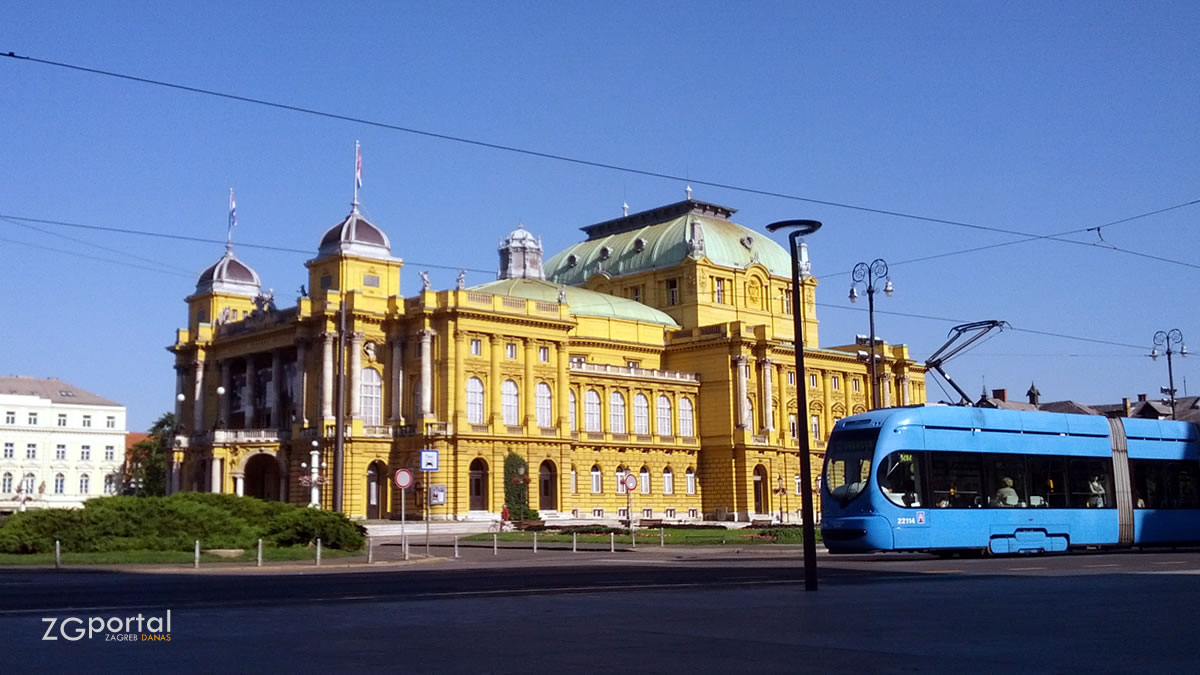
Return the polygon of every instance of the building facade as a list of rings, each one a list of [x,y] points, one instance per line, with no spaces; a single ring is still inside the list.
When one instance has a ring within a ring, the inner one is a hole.
[[[498,279],[482,285],[436,290],[427,282],[416,297],[400,296],[401,260],[393,256],[389,237],[352,207],[350,215],[325,233],[308,267],[308,292],[292,307],[280,309],[262,291],[257,274],[228,248],[223,258],[204,272],[188,302],[188,322],[169,349],[176,355],[178,430],[171,489],[238,493],[344,510],[350,517],[397,518],[401,510],[438,519],[490,519],[502,509],[509,482],[528,486],[530,506],[549,518],[635,518],[678,520],[771,518],[797,522],[802,489],[811,489],[820,471],[827,435],[835,420],[869,407],[869,375],[859,346],[819,347],[815,280],[804,253],[801,307],[792,307],[790,254],[777,243],[730,220],[733,209],[691,199],[583,228],[586,239],[544,261],[541,241],[520,226],[500,244]],[[884,405],[918,404],[925,401],[924,370],[901,345],[883,345],[880,384]],[[806,373],[794,372],[793,308],[803,315]],[[412,469],[422,479],[416,489],[395,490],[389,479],[399,467]],[[813,475],[799,475],[800,433],[811,437]],[[437,471],[419,472],[420,451],[437,451]],[[807,387],[808,408],[797,410],[798,387]],[[631,473],[637,483],[630,492],[623,479]]]
[[[119,493],[121,487],[121,471],[124,459],[126,413],[124,407],[60,380],[10,376],[0,378],[0,480],[0,512],[8,513],[33,508],[78,508],[90,497]]]

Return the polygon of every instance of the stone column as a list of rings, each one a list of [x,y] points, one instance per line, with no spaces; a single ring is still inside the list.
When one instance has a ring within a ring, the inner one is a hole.
[[[172,461],[170,466],[169,487],[169,494],[173,494],[178,493],[181,489],[181,464],[173,451],[172,456]]]
[[[403,339],[397,336],[391,343],[391,396],[390,400],[391,420],[394,423],[402,424],[404,420],[403,407],[402,408],[404,384]]]
[[[194,430],[198,431],[204,428],[204,406],[203,373],[205,364],[203,360],[196,360],[192,362],[193,376],[193,426]]]
[[[222,479],[222,459],[213,457],[210,461],[210,491],[217,494],[221,493],[223,480]]]
[[[423,418],[433,417],[432,395],[433,397],[432,341],[434,331],[426,329],[418,332],[421,343],[421,413]]]
[[[556,344],[557,371],[558,423],[560,434],[565,435],[570,434],[569,376],[569,360],[568,343],[564,341]],[[577,406],[581,404],[577,399]]]
[[[257,392],[257,369],[254,355],[247,355],[245,358],[245,378],[246,382],[245,395],[243,402],[244,421],[243,428],[255,428],[255,400]]]
[[[749,418],[750,412],[746,403],[747,395],[747,381],[745,369],[747,362],[747,357],[744,355],[735,355],[732,360],[734,368],[736,372],[735,402],[738,413],[736,423],[737,428],[747,428],[751,426],[752,422]]]
[[[524,414],[522,418],[527,430],[537,428],[536,409],[536,386],[533,373],[533,365],[537,357],[537,343],[531,339],[525,339],[525,348],[524,378],[523,389],[524,395],[522,399]]]
[[[824,371],[822,380],[823,384],[822,400],[821,431],[823,436],[828,437],[833,425],[832,418],[833,395],[832,382],[833,372],[829,370]]]
[[[775,431],[775,422],[773,396],[774,392],[773,383],[773,373],[774,365],[772,360],[768,358],[764,358],[760,360],[762,381],[761,385],[762,395],[762,405],[765,421],[765,427],[768,433]]]
[[[223,427],[227,424],[231,416],[230,411],[232,392],[232,375],[230,361],[227,359],[221,361],[220,365],[221,373],[221,385],[226,393],[218,396],[219,409],[218,410],[217,421],[218,425]]]
[[[334,417],[333,408],[334,338],[336,334],[325,331],[322,335],[323,341],[322,364],[321,399],[321,417],[323,422]]]
[[[882,378],[882,390],[883,401],[882,403],[883,407],[892,407],[892,378],[889,374],[885,374]]]
[[[362,349],[364,336],[363,332],[352,332],[350,338],[349,380],[350,420],[361,419],[361,391]]]
[[[906,406],[911,404],[910,387],[910,376],[906,373],[900,377],[901,397],[902,405]]]
[[[466,422],[465,375],[465,359],[468,348],[467,343],[467,335],[461,330],[456,330],[454,340],[454,375],[449,381],[453,383],[448,396],[452,402],[451,409],[453,413],[447,417],[455,424],[456,429]]]
[[[272,376],[270,388],[271,398],[271,421],[270,428],[278,429],[284,426],[282,403],[282,355],[279,349],[272,350]]]
[[[295,368],[295,378],[293,383],[294,395],[293,406],[297,419],[304,428],[308,425],[306,398],[307,384],[307,371],[308,341],[305,337],[296,341],[297,354]]]
[[[235,494],[240,497],[244,495],[244,473],[235,473],[233,475],[235,483]]]
[[[500,364],[503,348],[503,339],[499,336],[493,335],[489,337],[490,351],[490,361],[489,380],[486,386],[488,403],[490,409],[484,419],[489,419],[493,429],[502,424],[502,406],[500,372]]]

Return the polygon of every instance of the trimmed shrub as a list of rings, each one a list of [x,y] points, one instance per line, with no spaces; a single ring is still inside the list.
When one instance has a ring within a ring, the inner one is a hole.
[[[316,539],[320,538],[324,547],[353,551],[361,549],[365,542],[365,529],[360,525],[353,523],[340,514],[314,509],[294,508],[277,514],[268,524],[264,536],[278,546],[315,545]]]

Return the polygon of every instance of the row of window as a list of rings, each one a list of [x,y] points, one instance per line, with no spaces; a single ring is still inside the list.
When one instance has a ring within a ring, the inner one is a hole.
[[[518,352],[517,345],[514,341],[505,344],[505,358],[509,360],[516,360]],[[469,345],[470,354],[473,356],[482,356],[482,339],[471,339]],[[539,362],[546,363],[550,362],[550,354],[549,347],[545,346],[538,346],[538,358]]]
[[[5,411],[5,425],[15,425],[17,422],[17,413],[14,411]],[[28,412],[26,426],[37,426],[39,423],[39,414],[36,412]],[[57,427],[68,427],[68,415],[60,412],[57,416]],[[92,416],[86,414],[82,416],[81,423],[82,428],[92,428]],[[116,416],[106,416],[105,421],[105,427],[111,429],[116,429]]]
[[[35,487],[36,477],[34,473],[26,473],[20,483],[15,485],[18,492],[27,495],[35,494]],[[14,493],[14,475],[6,471],[0,479],[0,495],[8,495]],[[108,495],[116,494],[118,482],[118,476],[109,474],[104,479],[104,489],[103,494]],[[60,495],[65,494],[66,478],[63,473],[57,473],[53,480],[53,494]],[[90,478],[88,474],[81,474],[79,481],[79,494],[86,495],[90,493]],[[44,492],[44,484],[38,491]]]
[[[592,494],[600,494],[604,493],[603,472],[599,465],[593,465],[590,471],[590,486]],[[675,494],[674,473],[671,467],[663,468],[661,476],[661,494],[668,495]],[[641,494],[649,495],[653,493],[651,474],[648,467],[642,466],[638,481],[638,488]],[[621,466],[616,469],[614,476],[617,494],[627,494],[626,476],[631,473],[627,467]],[[696,472],[690,467],[685,470],[685,486],[686,494],[694,496],[697,492]],[[578,479],[576,469],[572,467],[570,475],[570,491],[574,494],[578,493]]]
[[[36,460],[39,447],[37,443],[27,443],[25,450],[25,460]],[[16,445],[11,442],[4,442],[2,459],[15,459]],[[59,443],[55,448],[54,460],[67,460],[67,446]],[[82,445],[79,450],[79,461],[91,461],[91,445]],[[115,461],[115,446],[108,445],[104,450],[104,461]]]

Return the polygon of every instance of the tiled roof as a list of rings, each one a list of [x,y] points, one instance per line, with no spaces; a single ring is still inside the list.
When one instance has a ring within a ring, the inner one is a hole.
[[[78,387],[55,378],[42,379],[25,376],[2,376],[0,380],[0,394],[21,395],[31,395],[50,400],[55,403],[70,404],[112,406],[119,408],[120,404],[91,393]]]

